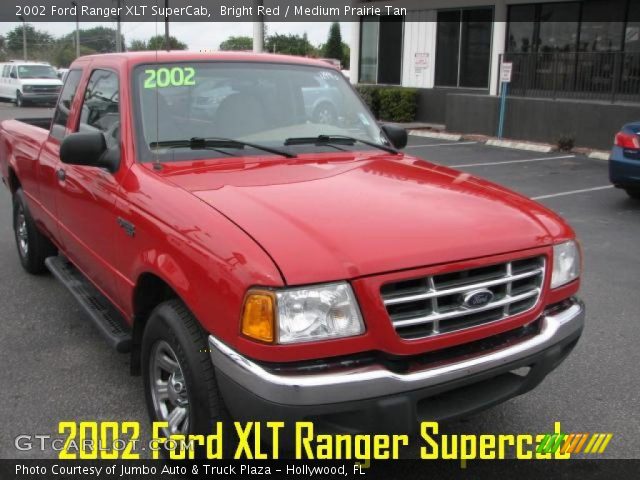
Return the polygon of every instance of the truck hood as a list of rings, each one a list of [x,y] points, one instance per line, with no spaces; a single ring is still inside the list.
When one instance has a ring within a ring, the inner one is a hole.
[[[61,80],[57,79],[42,79],[26,78],[20,80],[23,86],[29,85],[30,86],[62,86],[63,84]]]
[[[199,166],[166,168],[162,174],[216,209],[242,228],[265,249],[279,267],[288,284],[323,282],[505,253],[547,245],[569,229],[557,216],[537,203],[494,184],[448,168],[434,165],[413,157],[375,154],[341,155],[303,156],[290,160],[234,161],[224,163],[204,162]]]

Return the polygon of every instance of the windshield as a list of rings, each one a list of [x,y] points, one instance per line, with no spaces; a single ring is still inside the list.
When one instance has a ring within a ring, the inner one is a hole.
[[[45,65],[19,65],[17,71],[18,69],[18,77],[24,79],[58,79],[57,73],[51,66]]]
[[[347,136],[381,145],[385,142],[375,120],[339,71],[329,68],[279,64],[226,62],[159,64],[140,66],[133,72],[138,126],[137,131],[141,161],[163,161],[225,156],[224,152],[198,150],[185,145],[166,145],[172,141],[187,140],[193,138],[224,138],[275,148],[286,148],[296,153],[307,151],[329,151],[373,148],[362,144],[342,145],[318,144],[288,145],[287,139],[325,135]],[[228,149],[228,154],[256,155],[265,153],[249,147],[240,153]]]

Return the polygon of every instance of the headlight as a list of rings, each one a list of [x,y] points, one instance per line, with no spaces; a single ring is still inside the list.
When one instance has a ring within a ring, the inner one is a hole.
[[[580,276],[581,261],[579,247],[575,241],[570,241],[553,246],[553,269],[551,283],[551,288],[556,288],[566,284],[574,280]]]
[[[242,333],[252,338],[270,343],[275,339],[278,344],[287,344],[339,338],[358,335],[364,333],[364,326],[357,302],[350,285],[345,282],[271,291],[263,290],[250,291],[246,298],[242,321]]]
[[[31,92],[33,88],[31,85],[24,85],[23,88],[23,92]]]

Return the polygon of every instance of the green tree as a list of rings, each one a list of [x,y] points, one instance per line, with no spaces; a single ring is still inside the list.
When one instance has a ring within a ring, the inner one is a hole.
[[[224,41],[220,44],[219,49],[225,51],[252,50],[253,46],[253,41],[252,37],[246,36],[231,36]]]
[[[99,26],[88,29],[81,29],[79,33],[81,47],[84,46],[95,52],[102,53],[116,52],[116,30],[108,27]],[[75,32],[72,32],[61,38],[62,41],[73,44],[75,41]],[[122,45],[125,45],[124,37],[121,34]]]
[[[318,54],[315,48],[309,41],[306,33],[301,36],[289,34],[290,35],[277,34],[269,36],[265,43],[265,51],[272,53],[279,53],[292,55],[309,56],[314,56]]]
[[[349,45],[343,42],[342,45],[342,50],[343,54],[342,59],[342,68],[348,70],[350,67],[350,49]]]
[[[156,35],[158,36],[151,37],[146,44],[147,50],[165,50],[166,48],[165,37],[162,35]],[[174,36],[169,36],[169,50],[185,50],[189,47],[185,43],[181,42]]]
[[[74,44],[60,39],[55,45],[52,50],[52,52],[47,58],[48,61],[54,65],[61,68],[68,68],[71,63],[76,59],[76,50]],[[81,44],[80,52],[81,56],[94,54],[98,52],[86,46]]]
[[[49,33],[35,29],[32,25],[26,24],[27,49],[32,51],[36,50],[45,49],[51,46],[54,42],[53,38]],[[23,51],[23,25],[19,25],[6,34],[6,50],[17,53]]]
[[[342,62],[343,58],[343,45],[341,35],[340,26],[338,22],[335,22],[331,24],[329,31],[328,39],[324,46],[323,51],[324,57],[339,60]]]
[[[130,44],[128,48],[129,51],[142,51],[147,50],[147,43],[143,40],[134,39]]]

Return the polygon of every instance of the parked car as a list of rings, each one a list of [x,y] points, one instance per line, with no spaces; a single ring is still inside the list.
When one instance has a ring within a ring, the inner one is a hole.
[[[320,76],[314,80],[314,83],[303,87],[302,92],[304,99],[305,109],[308,120],[314,123],[333,125],[337,123],[343,113],[341,110],[342,102],[342,91],[335,86],[334,82],[325,79]]]
[[[14,102],[19,108],[28,103],[54,104],[62,87],[62,83],[53,67],[47,63],[12,61],[0,65],[0,98],[4,98]]]
[[[420,418],[438,420],[468,415],[533,389],[567,357],[582,333],[585,309],[576,295],[580,285],[580,250],[573,230],[556,214],[536,202],[491,182],[405,154],[406,131],[390,125],[379,125],[338,70],[323,62],[289,56],[236,53],[201,54],[176,51],[97,55],[77,59],[71,67],[53,119],[0,121],[0,172],[13,197],[13,221],[18,257],[27,273],[50,271],[72,292],[103,335],[117,351],[130,352],[132,372],[143,375],[146,402],[152,420],[168,422],[165,433],[206,434],[228,414],[238,420],[320,420],[324,429],[337,431],[416,432]],[[201,83],[213,80],[237,86],[247,79],[258,79],[251,92],[229,93],[216,107],[215,116],[205,121],[191,114],[189,102],[168,103],[163,91],[184,89],[184,99]],[[305,89],[321,80],[339,93],[346,123],[330,125],[308,122]]]
[[[68,68],[58,68],[56,71],[58,78],[64,83],[65,80],[69,70]]]
[[[612,151],[609,164],[610,181],[618,188],[624,189],[631,198],[640,199],[640,122],[626,124],[615,136],[615,142]]]

